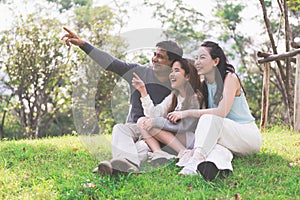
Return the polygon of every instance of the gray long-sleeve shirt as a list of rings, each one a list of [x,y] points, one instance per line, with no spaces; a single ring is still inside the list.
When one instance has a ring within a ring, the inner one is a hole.
[[[138,64],[128,63],[122,61],[114,57],[107,53],[96,48],[90,44],[86,42],[83,47],[79,47],[87,54],[100,66],[104,69],[116,73],[125,79],[129,83],[130,87],[131,94],[130,101],[131,107],[127,118],[127,122],[133,123],[137,122],[138,118],[144,116],[143,109],[140,99],[141,95],[131,84],[133,76],[134,71],[144,82],[146,86],[148,92],[155,105],[161,103],[164,98],[170,94],[170,82],[168,81],[163,83],[158,80],[155,75],[151,67],[149,66],[142,66]]]

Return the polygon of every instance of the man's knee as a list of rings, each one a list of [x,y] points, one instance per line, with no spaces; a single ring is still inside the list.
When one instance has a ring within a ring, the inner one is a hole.
[[[135,142],[139,137],[139,132],[137,128],[136,124],[116,124],[113,128],[112,135],[113,139],[115,137],[129,137],[133,139]]]
[[[113,131],[114,132],[118,132],[119,130],[123,130],[121,129],[126,125],[124,124],[116,124],[115,126],[114,124]]]

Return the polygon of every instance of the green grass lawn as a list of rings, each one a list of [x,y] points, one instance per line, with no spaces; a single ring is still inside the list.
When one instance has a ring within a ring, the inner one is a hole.
[[[246,157],[235,157],[233,162],[234,172],[226,179],[218,179],[212,182],[206,182],[199,176],[182,177],[177,175],[180,169],[173,164],[142,174],[121,175],[116,177],[100,176],[91,172],[100,160],[110,158],[109,139],[102,140],[103,148],[97,148],[101,153],[96,156],[95,152],[90,152],[83,141],[82,137],[68,136],[35,140],[5,141],[0,141],[0,199],[84,199],[235,199],[239,196],[243,199],[300,199],[300,134],[276,126],[276,128],[263,133],[263,147],[258,154]]]

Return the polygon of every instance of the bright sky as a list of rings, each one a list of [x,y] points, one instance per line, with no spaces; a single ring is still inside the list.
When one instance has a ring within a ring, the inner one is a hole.
[[[11,19],[10,14],[11,12],[9,10],[7,5],[1,5],[0,8],[1,17],[0,20],[0,30],[7,29],[9,26],[11,22],[10,23]]]
[[[158,21],[152,18],[153,9],[144,6],[141,0],[130,0],[130,7],[128,8],[128,12],[130,16],[127,27],[125,27],[125,31],[128,31],[141,28],[160,28],[160,25]],[[24,3],[24,0],[14,0],[14,5],[5,5],[0,4],[0,11],[1,15],[0,22],[0,30],[9,28],[13,20],[14,14],[24,14],[28,13],[33,12],[34,8],[30,3],[31,1]],[[211,10],[213,6],[214,1],[200,0],[183,0],[184,3],[188,5],[193,7],[203,13],[207,18],[211,18]],[[255,13],[257,13],[257,8],[251,6],[247,6],[245,10],[248,18]],[[114,5],[111,0],[94,0],[95,5],[102,5],[106,4],[110,5]],[[256,30],[250,27],[254,27],[250,24],[249,24],[249,31],[253,31]],[[172,2],[168,0],[159,0],[164,1],[167,3]],[[8,9],[13,6],[13,11]],[[121,0],[117,1],[120,2]]]
[[[145,6],[141,3],[144,1],[138,0],[131,0],[131,2],[132,8],[130,8],[131,14],[127,29],[128,30],[132,30],[140,28],[161,28],[160,23],[156,20],[152,18],[153,9]],[[196,8],[202,12],[205,16],[211,15],[211,11],[210,13],[212,7],[211,2],[213,1],[201,0],[184,0],[183,2],[188,5]],[[166,0],[161,0],[166,2],[170,2],[172,1]],[[98,0],[102,2],[104,1],[102,0]],[[103,2],[108,1],[106,0]]]
[[[161,29],[159,21],[152,18],[153,9],[143,5],[143,0],[130,0],[128,9],[129,17],[127,26],[122,29],[126,33],[130,31],[146,28],[152,28]],[[8,29],[11,25],[13,21],[14,16],[20,14],[26,14],[34,12],[34,8],[32,4],[42,3],[42,1],[34,1],[18,0],[14,0],[14,4],[8,5],[0,4],[0,11],[1,15],[0,22],[0,31],[4,29]],[[251,17],[258,13],[259,9],[252,4],[246,1],[247,6],[244,10],[245,14],[242,16],[246,18],[243,26],[246,31],[245,33],[253,36],[258,35],[261,29],[258,25],[257,20],[251,20]],[[214,1],[200,0],[182,0],[187,6],[193,7],[199,11],[204,14],[205,18],[210,19],[212,14],[212,9],[214,6]],[[102,5],[107,4],[113,7],[114,3],[110,0],[94,0],[94,5]],[[154,1],[163,1],[167,3],[171,3],[171,0],[151,0]],[[57,13],[52,11],[56,9],[51,8],[51,15],[55,15]],[[67,20],[67,17],[62,17],[62,20]],[[153,41],[149,41],[152,45],[153,45]],[[122,0],[118,0],[118,2],[122,2]],[[8,9],[11,8],[12,10]]]

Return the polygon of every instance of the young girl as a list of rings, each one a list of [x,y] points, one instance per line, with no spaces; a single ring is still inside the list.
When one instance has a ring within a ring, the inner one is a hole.
[[[132,83],[135,88],[141,93],[141,99],[145,117],[140,118],[137,124],[143,138],[153,153],[155,157],[166,156],[167,159],[167,154],[161,150],[160,143],[161,142],[167,145],[177,152],[183,151],[188,147],[192,148],[194,140],[194,133],[198,119],[196,118],[189,117],[179,122],[173,123],[166,119],[167,114],[175,110],[195,109],[199,109],[202,103],[200,99],[200,80],[195,67],[186,59],[182,59],[176,60],[172,63],[172,70],[169,77],[173,91],[160,104],[155,106],[149,96],[142,80],[135,74]]]
[[[262,144],[262,138],[259,130],[254,121],[254,117],[251,114],[245,97],[245,93],[240,80],[236,74],[233,66],[227,63],[227,60],[223,51],[218,44],[210,41],[206,41],[200,46],[197,58],[195,64],[199,75],[204,75],[208,96],[208,109],[197,109],[181,111],[175,111],[168,114],[167,118],[174,123],[187,117],[193,116],[199,118],[198,124],[195,133],[195,142],[193,151],[184,155],[179,161],[184,168],[178,174],[187,175],[196,175],[198,170],[206,180],[213,180],[220,170],[216,164],[212,162],[207,162],[207,158],[217,146],[224,148],[224,155],[228,150],[234,154],[239,156],[252,154],[259,151]]]

